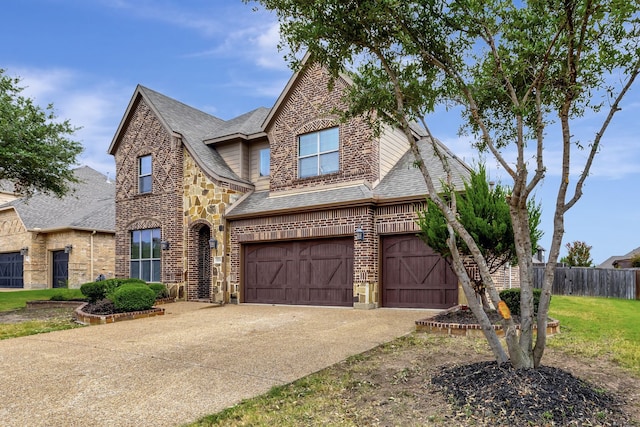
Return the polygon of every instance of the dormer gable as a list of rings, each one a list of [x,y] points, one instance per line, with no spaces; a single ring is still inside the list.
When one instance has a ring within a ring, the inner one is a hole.
[[[269,139],[271,152],[270,188],[272,192],[303,189],[313,187],[343,185],[364,183],[370,185],[379,180],[379,145],[371,129],[363,119],[355,118],[343,123],[335,112],[348,108],[343,98],[344,91],[351,83],[345,75],[335,79],[331,91],[328,87],[331,76],[325,68],[306,57],[301,70],[294,74],[265,120],[263,128]]]

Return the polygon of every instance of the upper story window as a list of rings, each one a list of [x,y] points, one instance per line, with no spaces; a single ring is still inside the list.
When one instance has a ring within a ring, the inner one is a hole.
[[[150,193],[152,190],[152,159],[151,155],[147,155],[138,158],[138,192],[142,194],[143,193]]]
[[[270,175],[270,148],[266,148],[259,151],[259,176],[263,177]]]
[[[299,178],[303,178],[322,175],[337,172],[339,171],[339,127],[327,129],[299,136],[299,163],[298,168]]]

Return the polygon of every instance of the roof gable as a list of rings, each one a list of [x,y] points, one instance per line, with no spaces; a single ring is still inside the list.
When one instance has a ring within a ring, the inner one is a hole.
[[[119,143],[134,111],[138,104],[143,99],[168,133],[180,138],[186,149],[204,171],[215,179],[246,186],[249,182],[241,178],[232,171],[215,149],[204,144],[204,139],[209,135],[214,134],[220,129],[225,127],[226,121],[201,111],[143,86],[138,85],[135,91],[113,139],[108,152],[114,155],[118,148]]]

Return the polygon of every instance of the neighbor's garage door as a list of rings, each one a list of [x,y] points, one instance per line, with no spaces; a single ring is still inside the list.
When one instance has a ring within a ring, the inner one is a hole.
[[[9,288],[23,288],[23,257],[18,251],[13,253],[0,253],[0,287]]]
[[[382,305],[388,307],[417,308],[448,308],[457,304],[458,300],[458,278],[446,261],[416,236],[412,235],[399,235],[385,236],[381,237],[382,253]]]
[[[244,302],[259,303],[340,306],[353,306],[353,237],[343,238],[249,244],[243,246],[243,262]]]

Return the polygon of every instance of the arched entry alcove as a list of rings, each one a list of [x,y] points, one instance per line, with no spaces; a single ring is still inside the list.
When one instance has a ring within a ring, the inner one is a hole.
[[[211,251],[209,244],[211,237],[211,228],[208,223],[197,223],[191,229],[191,234],[189,256],[189,283],[188,298],[191,300],[211,300],[212,274]]]
[[[211,236],[211,230],[207,225],[200,228],[198,235],[198,278],[197,295],[198,299],[205,299],[209,300],[211,295],[211,251],[209,247],[209,240]]]

